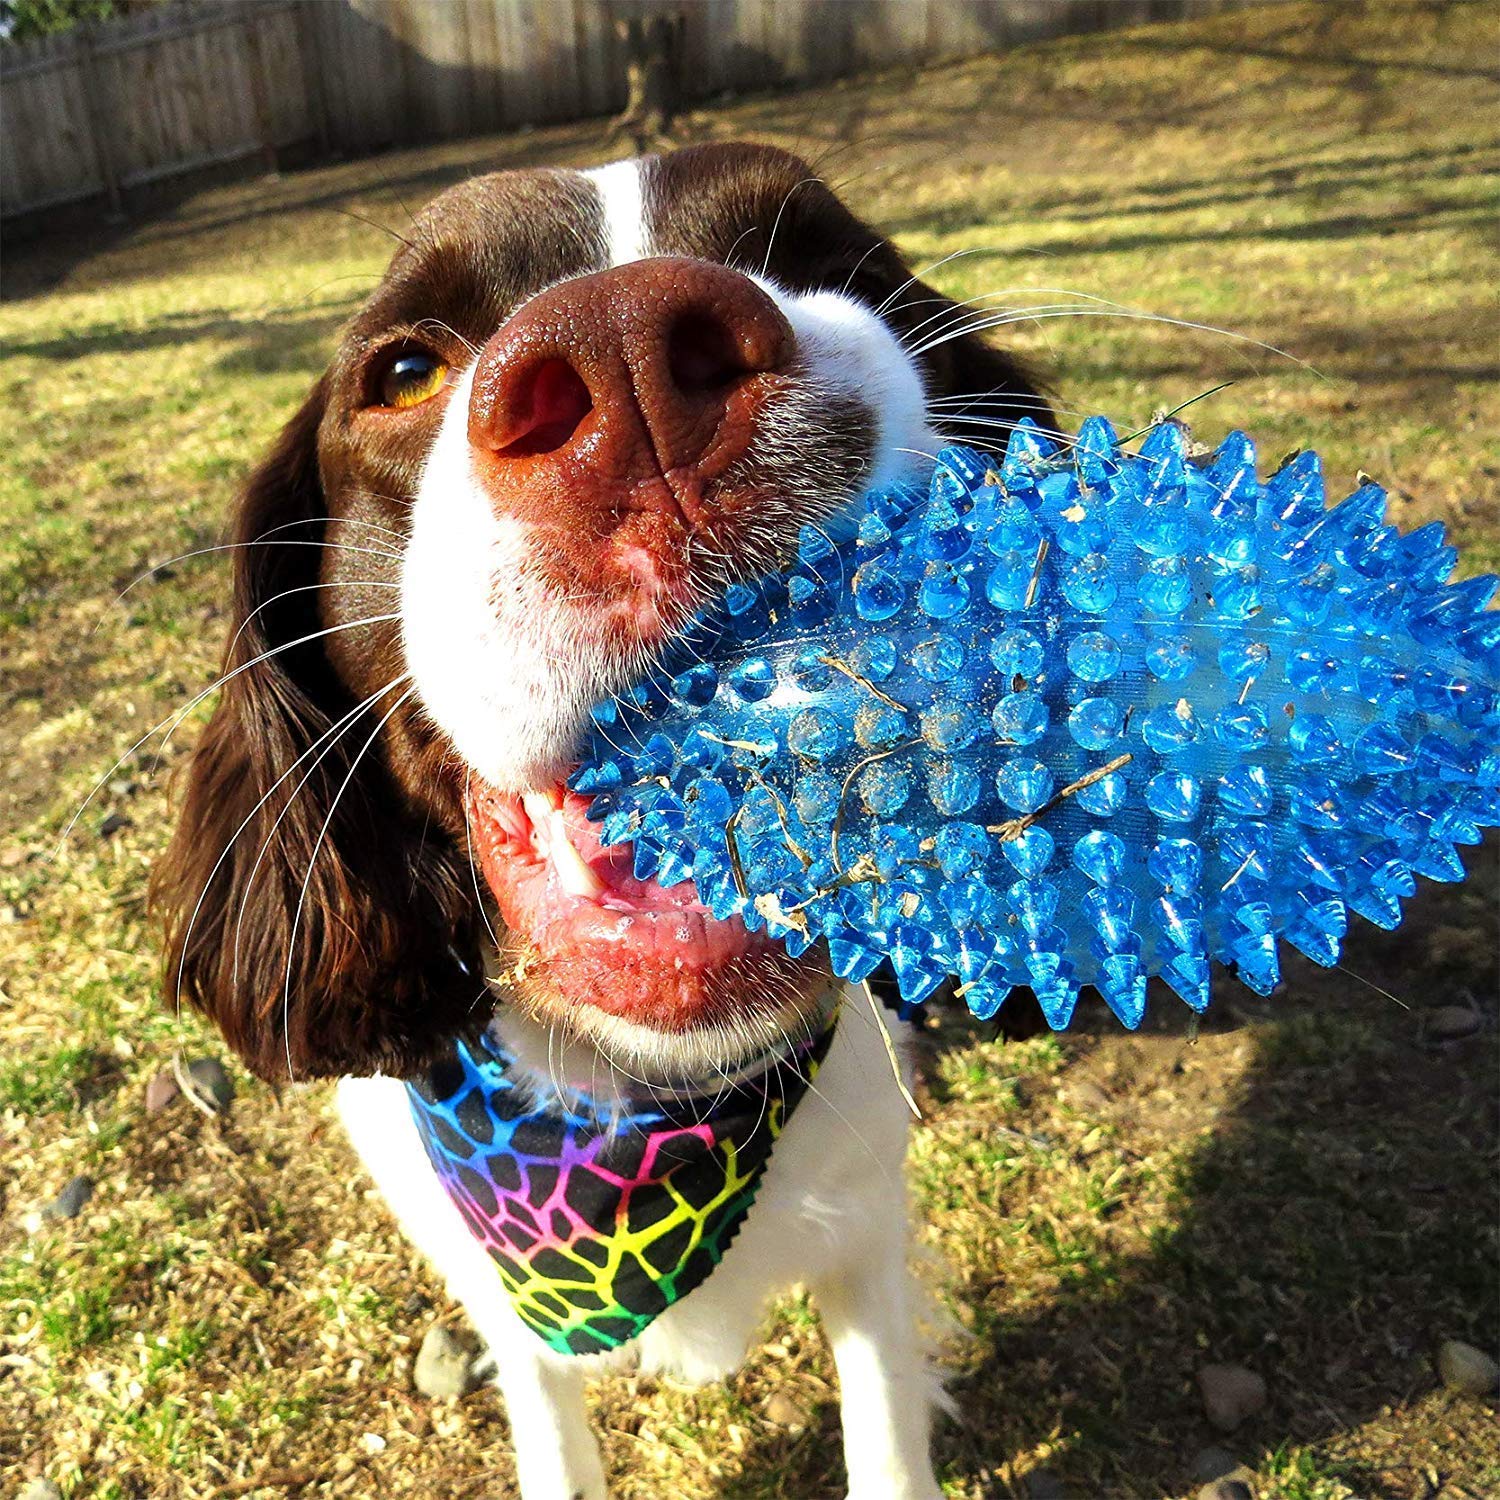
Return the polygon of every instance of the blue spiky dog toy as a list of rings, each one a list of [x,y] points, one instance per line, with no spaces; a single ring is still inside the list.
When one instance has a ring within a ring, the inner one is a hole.
[[[837,974],[862,979],[888,956],[906,1002],[920,1001],[951,973],[974,1015],[991,1017],[1015,985],[1031,986],[1054,1028],[1068,1024],[1081,985],[1094,984],[1127,1027],[1141,1022],[1148,976],[1159,975],[1197,1012],[1210,1000],[1210,959],[1230,964],[1252,990],[1268,994],[1279,980],[1278,938],[1324,965],[1336,962],[1349,912],[1394,928],[1417,874],[1452,882],[1464,873],[1455,849],[1500,822],[1500,614],[1485,612],[1495,579],[1446,582],[1457,558],[1437,523],[1404,536],[1382,523],[1384,494],[1372,483],[1327,510],[1318,457],[1305,451],[1261,483],[1250,440],[1235,432],[1207,462],[1194,460],[1181,425],[1158,424],[1135,454],[1097,417],[1061,450],[1024,422],[999,462],[959,447],[942,453],[928,488],[874,492],[842,530],[806,530],[789,573],[728,593],[666,667],[623,702],[601,706],[576,789],[592,792],[605,843],[633,841],[636,873],[669,885],[691,878],[708,908],[784,939],[794,953],[824,938]]]

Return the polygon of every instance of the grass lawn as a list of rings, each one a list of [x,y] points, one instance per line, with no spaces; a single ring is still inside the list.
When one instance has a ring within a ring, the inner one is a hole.
[[[43,1471],[73,1497],[513,1495],[504,1413],[492,1391],[436,1408],[411,1393],[410,1360],[445,1298],[391,1226],[338,1133],[326,1087],[273,1091],[243,1077],[229,1116],[208,1120],[181,1101],[148,1116],[143,1087],[174,1053],[219,1052],[217,1039],[164,1005],[142,902],[147,869],[167,836],[170,776],[202,717],[110,764],[213,679],[224,630],[227,566],[213,548],[246,468],[304,392],[415,204],[467,173],[510,163],[585,163],[606,153],[595,124],[436,147],[204,192],[150,221],[8,249],[0,324],[8,423],[0,500],[0,1494]],[[1165,992],[1140,1035],[1124,1036],[1094,1009],[1070,1033],[1001,1047],[953,1018],[928,1032],[913,1169],[956,1414],[937,1427],[937,1462],[950,1497],[1023,1496],[1039,1468],[1076,1496],[1193,1496],[1193,1456],[1216,1441],[1256,1471],[1260,1495],[1292,1500],[1477,1498],[1500,1492],[1500,1429],[1493,1404],[1443,1390],[1434,1368],[1444,1338],[1496,1346],[1497,928],[1500,870],[1494,842],[1473,852],[1468,884],[1424,890],[1399,934],[1352,933],[1341,970],[1290,962],[1285,992],[1264,1004],[1228,983],[1196,1038]],[[1297,446],[1317,446],[1341,495],[1362,468],[1388,487],[1400,523],[1447,522],[1470,573],[1500,566],[1500,315],[1496,300],[1500,165],[1500,13],[1493,4],[1372,3],[1266,5],[1201,21],[1018,49],[1005,57],[727,105],[684,122],[685,140],[752,135],[800,148],[951,294],[992,292],[1019,316],[999,334],[1053,371],[1062,406],[1136,424],[1227,379],[1236,384],[1193,408],[1199,437],[1247,426],[1270,463]],[[593,1397],[617,1494],[627,1500],[842,1495],[833,1368],[809,1305],[792,1300],[766,1322],[764,1345],[730,1386],[694,1394],[645,1380],[601,1383]],[[1204,1362],[1247,1364],[1267,1379],[1267,1406],[1226,1439],[1207,1426],[1194,1378]],[[1428,1009],[1470,996],[1487,1018],[1479,1037],[1433,1046]],[[38,1211],[78,1172],[98,1183],[82,1216],[59,1227]],[[59,832],[100,777],[105,782],[59,850]],[[1182,321],[1126,317],[1078,294]]]

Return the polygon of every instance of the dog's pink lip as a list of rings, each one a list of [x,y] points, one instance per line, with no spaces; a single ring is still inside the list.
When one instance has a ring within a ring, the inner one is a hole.
[[[587,815],[588,800],[559,785],[523,796],[502,793],[471,779],[467,802],[472,848],[511,939],[522,939],[521,972],[537,964],[549,989],[567,1001],[662,1030],[682,1031],[704,1020],[716,1005],[715,977],[774,947],[762,934],[751,934],[738,919],[717,920],[698,899],[690,882],[667,888],[634,875],[628,846],[604,847]]]

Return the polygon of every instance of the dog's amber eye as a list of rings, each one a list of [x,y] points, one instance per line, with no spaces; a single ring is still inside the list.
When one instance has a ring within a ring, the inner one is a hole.
[[[375,392],[377,403],[384,407],[401,409],[417,405],[429,399],[442,389],[449,370],[448,364],[430,351],[409,348],[390,358],[379,375]]]

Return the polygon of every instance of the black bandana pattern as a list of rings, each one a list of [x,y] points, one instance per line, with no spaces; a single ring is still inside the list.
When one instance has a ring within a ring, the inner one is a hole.
[[[827,1054],[834,1030],[831,1023],[821,1036],[774,1060],[762,1071],[711,1097],[641,1101],[606,1112],[582,1092],[539,1097],[511,1074],[517,1060],[490,1034],[455,1041],[449,1054],[408,1085],[411,1106],[429,1158],[468,1226],[494,1259],[513,1306],[523,1321],[559,1353],[595,1353],[612,1349],[641,1333],[661,1312],[703,1282],[722,1257],[747,1214],[777,1139]]]

